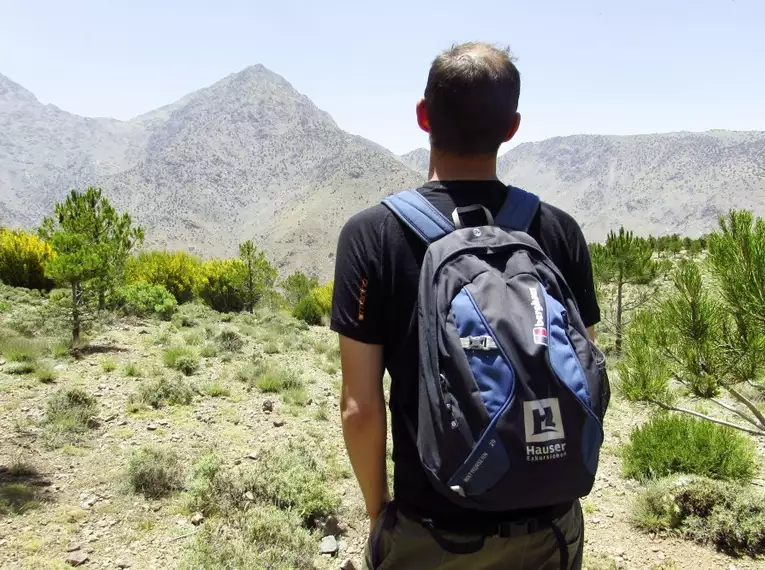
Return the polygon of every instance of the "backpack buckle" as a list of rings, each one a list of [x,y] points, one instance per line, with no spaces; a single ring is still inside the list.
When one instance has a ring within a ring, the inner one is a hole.
[[[497,346],[493,338],[487,335],[481,336],[471,336],[460,338],[462,347],[467,350],[480,350],[484,351],[489,350],[496,349]]]

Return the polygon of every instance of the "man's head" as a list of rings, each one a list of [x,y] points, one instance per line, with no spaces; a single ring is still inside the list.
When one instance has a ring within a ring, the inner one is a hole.
[[[520,89],[520,75],[508,51],[485,43],[472,42],[456,45],[442,53],[433,61],[429,74],[424,96],[417,106],[418,122],[421,128],[430,134],[431,148],[442,152],[463,156],[496,155],[500,145],[513,137],[519,126],[520,116],[517,112]]]

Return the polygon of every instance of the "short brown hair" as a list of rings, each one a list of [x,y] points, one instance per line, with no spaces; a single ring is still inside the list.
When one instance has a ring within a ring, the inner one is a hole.
[[[429,120],[431,147],[441,151],[461,155],[479,155],[496,153],[512,126],[517,110],[520,91],[520,75],[508,50],[480,42],[470,42],[453,46],[436,57],[431,66],[425,91],[425,102]]]

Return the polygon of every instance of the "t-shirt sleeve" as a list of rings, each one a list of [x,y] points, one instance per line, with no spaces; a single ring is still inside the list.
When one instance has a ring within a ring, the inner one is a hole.
[[[384,336],[383,307],[383,294],[381,272],[381,226],[384,220],[377,208],[370,208],[350,218],[340,232],[337,246],[332,311],[330,327],[333,331],[358,341],[370,344],[382,344]]]
[[[587,328],[600,322],[601,318],[600,309],[597,298],[594,284],[592,263],[588,245],[585,237],[578,223],[571,216],[566,216],[565,223],[565,232],[567,249],[570,253],[569,264],[565,277],[577,301],[583,323]]]

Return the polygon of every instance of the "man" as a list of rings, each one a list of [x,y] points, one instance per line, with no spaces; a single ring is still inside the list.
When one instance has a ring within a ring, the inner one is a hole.
[[[579,501],[528,512],[484,513],[458,507],[434,490],[420,464],[416,446],[407,429],[407,417],[416,422],[418,391],[418,356],[417,299],[419,276],[426,246],[383,205],[376,205],[353,216],[344,226],[338,242],[331,328],[340,335],[343,383],[341,405],[343,430],[348,453],[365,501],[371,529],[364,560],[367,568],[425,569],[514,569],[581,568],[583,521]],[[512,139],[519,127],[520,76],[508,52],[484,43],[465,43],[438,55],[431,67],[423,99],[416,105],[417,124],[429,134],[431,148],[429,181],[418,191],[448,217],[456,207],[481,204],[496,216],[509,190],[495,175],[499,145]],[[588,247],[579,226],[568,214],[543,202],[528,231],[562,272],[575,297],[591,339],[600,316],[595,295]],[[394,463],[394,502],[389,492],[386,473],[386,417],[382,379],[385,368],[392,378],[390,400]],[[499,528],[513,528],[512,532],[494,532]]]

